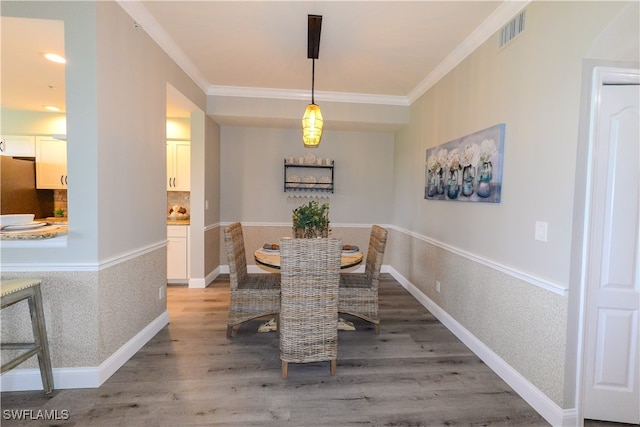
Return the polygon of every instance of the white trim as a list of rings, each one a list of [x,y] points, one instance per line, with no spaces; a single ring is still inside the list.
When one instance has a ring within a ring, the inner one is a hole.
[[[429,75],[407,95],[410,105],[414,102],[451,71],[461,62],[479,47],[506,23],[508,22],[528,4],[529,0],[524,1],[506,1],[495,11],[441,62]]]
[[[381,271],[389,273],[430,312],[486,364],[544,418],[553,426],[570,426],[575,425],[575,409],[562,409],[545,394],[475,336],[429,298],[419,289],[393,268],[386,265]]]
[[[303,100],[308,101],[309,97],[309,90],[280,89],[249,87],[215,86],[211,84],[206,95],[213,96],[276,99],[291,100]],[[322,91],[315,91],[315,99],[322,102],[335,102],[386,105],[406,106],[410,105],[409,99],[405,96],[397,96],[353,93]]]
[[[100,270],[115,266],[121,263],[136,259],[141,256],[146,254],[166,247],[168,242],[166,239],[147,246],[143,247],[114,256],[109,258],[105,260],[100,261],[98,265]]]
[[[476,255],[451,246],[437,240],[416,233],[398,226],[388,225],[387,227],[443,249],[460,256],[506,274],[510,276],[559,295],[564,296],[568,296],[568,288],[560,284],[553,282],[534,276],[529,273],[506,266]]]
[[[213,224],[207,225],[204,228],[205,232],[217,228],[221,227],[221,223],[219,222]]]
[[[169,323],[169,311],[165,311],[150,323],[97,367],[53,368],[54,389],[95,388],[100,386],[120,368],[162,329]],[[39,369],[14,369],[0,376],[0,392],[12,391],[42,390],[42,383]]]
[[[188,281],[188,288],[201,289],[202,289],[206,288],[207,284],[205,278],[190,278]]]
[[[126,13],[130,15],[142,28],[174,61],[205,93],[210,84],[205,77],[190,60],[148,11],[140,1],[136,0],[116,0]]]
[[[523,271],[495,262],[428,237],[394,225],[384,224],[378,224],[385,228],[392,229],[443,249],[452,253],[470,260],[523,281],[561,296],[568,297],[568,287],[533,275],[530,273]],[[265,227],[282,226],[291,227],[291,222],[282,223],[266,222],[242,222],[242,225],[248,227]],[[331,227],[342,228],[370,228],[372,224],[331,223]],[[221,228],[231,224],[231,222],[221,222]],[[251,272],[259,272],[261,271],[255,270]]]
[[[167,244],[167,240],[163,240],[144,247],[118,255],[96,263],[1,263],[0,266],[3,272],[22,272],[26,271],[37,272],[76,272],[81,271],[96,272],[119,264],[123,262],[129,261],[153,251],[164,248]]]
[[[290,221],[288,222],[277,223],[275,222],[245,222],[241,222],[242,226],[251,227],[272,227],[276,226],[281,227],[287,227],[291,228],[292,225]],[[329,227],[344,228],[371,228],[372,224],[352,223],[337,223],[331,222]],[[225,227],[233,222],[223,222],[220,226]],[[386,227],[392,227],[387,225],[380,225]]]
[[[445,76],[526,6],[530,0],[514,0],[505,2],[497,9],[423,80],[406,96],[333,92],[316,92],[316,98],[321,101],[325,101],[387,105],[409,106],[423,94]],[[219,86],[211,85],[206,78],[184,53],[175,42],[157,22],[139,0],[115,0],[144,30],[208,96],[227,96],[297,100],[308,99],[308,91],[265,88]]]

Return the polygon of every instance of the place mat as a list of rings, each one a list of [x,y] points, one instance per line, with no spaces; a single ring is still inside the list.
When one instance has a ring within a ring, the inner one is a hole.
[[[259,326],[258,331],[260,333],[271,332],[277,330],[277,323],[274,317],[267,322]],[[354,326],[353,322],[347,321],[339,317],[338,326],[338,330],[348,331],[352,331],[356,330],[355,326]]]
[[[265,243],[262,248],[263,251],[267,253],[270,253],[279,252],[279,244]]]

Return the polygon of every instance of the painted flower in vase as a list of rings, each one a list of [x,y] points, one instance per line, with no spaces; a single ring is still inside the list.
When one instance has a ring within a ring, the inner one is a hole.
[[[462,194],[467,197],[471,196],[474,191],[475,165],[479,162],[479,148],[477,144],[466,144],[462,153],[461,161],[462,173]]]
[[[456,199],[460,190],[458,177],[461,166],[460,159],[460,151],[457,147],[448,152],[447,164],[449,175],[447,185],[447,196],[451,199]]]
[[[431,197],[435,195],[437,190],[437,181],[438,173],[442,166],[439,164],[437,156],[435,154],[431,154],[427,160],[428,181],[427,190],[427,196]]]
[[[478,165],[478,184],[477,193],[479,197],[485,198],[491,196],[491,188],[490,184],[493,175],[492,173],[493,169],[492,162],[493,157],[497,155],[497,148],[494,139],[484,139],[480,145],[480,151]]]
[[[437,160],[440,166],[438,171],[437,190],[437,194],[444,194],[445,189],[445,185],[444,168],[448,163],[448,150],[443,148],[438,151],[437,156]]]

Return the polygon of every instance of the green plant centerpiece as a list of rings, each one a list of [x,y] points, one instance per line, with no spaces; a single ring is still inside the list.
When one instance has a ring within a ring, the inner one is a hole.
[[[293,230],[295,238],[309,238],[328,237],[329,229],[329,204],[325,203],[321,205],[314,200],[293,210],[292,221],[293,219]]]

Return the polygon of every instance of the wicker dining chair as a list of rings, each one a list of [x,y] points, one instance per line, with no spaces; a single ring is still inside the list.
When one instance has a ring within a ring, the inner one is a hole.
[[[379,278],[386,244],[388,233],[386,229],[377,225],[373,225],[371,231],[369,244],[366,258],[365,273],[342,273],[340,276],[339,299],[338,312],[356,316],[374,324],[376,334],[379,334],[379,328],[380,322],[378,316],[378,296]]]
[[[281,306],[279,318],[279,335],[280,357],[282,364],[282,378],[288,378],[288,363],[304,363],[330,361],[330,374],[335,376],[336,370],[338,335],[338,292],[342,244],[341,240],[324,238],[310,239],[297,239],[287,238],[280,241],[282,287],[281,292]]]
[[[230,301],[227,325],[227,337],[231,338],[235,333],[234,328],[243,322],[268,315],[278,313],[280,308],[280,274],[273,273],[261,274],[247,274],[247,262],[242,227],[240,223],[236,222],[224,228],[225,247],[229,266],[230,284]]]

